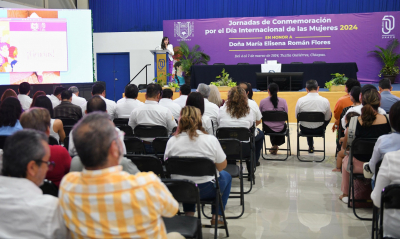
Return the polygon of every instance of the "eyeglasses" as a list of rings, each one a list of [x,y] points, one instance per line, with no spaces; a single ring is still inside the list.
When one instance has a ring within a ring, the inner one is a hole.
[[[55,165],[55,162],[51,161],[35,160],[38,162],[44,163],[47,164],[48,168],[49,171],[53,170]]]

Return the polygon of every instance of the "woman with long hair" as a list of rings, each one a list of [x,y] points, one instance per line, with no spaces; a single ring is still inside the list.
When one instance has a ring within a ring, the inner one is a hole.
[[[37,98],[37,97],[42,96],[46,96],[46,93],[43,91],[37,91],[34,95],[32,99],[32,103],[30,107],[32,108],[35,104],[35,102]]]
[[[222,98],[221,100],[221,96],[217,86],[213,85],[209,85],[210,89],[210,93],[208,99],[211,102],[215,104],[219,107],[221,107],[225,102]]]
[[[6,98],[10,97],[14,97],[18,98],[18,97],[15,91],[11,89],[8,89],[4,91],[1,97],[0,102],[3,102]]]
[[[11,96],[3,100],[0,105],[0,135],[11,135],[15,132],[23,129],[21,125],[19,120],[22,113],[22,107],[19,100],[15,97]]]
[[[281,111],[288,112],[288,108],[286,100],[278,97],[279,87],[276,83],[271,83],[268,87],[268,91],[269,97],[266,98],[260,101],[260,112],[269,111]],[[280,133],[285,132],[288,127],[284,121],[280,122],[273,122],[263,121],[263,131],[266,133]],[[274,136],[270,135],[270,141],[273,148],[269,150],[271,154],[276,155],[280,145],[285,144],[285,136]]]
[[[355,134],[355,138],[377,138],[383,135],[387,134],[391,132],[391,127],[387,119],[384,115],[378,113],[378,109],[380,105],[380,94],[376,89],[372,89],[365,92],[362,96],[362,102],[363,106],[361,110],[361,114],[358,118]],[[348,163],[349,157],[347,156],[343,159],[342,166],[342,180],[341,189],[343,193],[339,198],[341,200],[345,203],[349,202],[348,201],[349,183],[349,174],[346,170]],[[353,172],[363,174],[363,161],[369,161],[370,156],[362,155],[353,155]],[[343,148],[347,148],[347,144],[348,136],[349,132],[347,130],[344,140],[343,144]]]
[[[165,36],[162,38],[161,45],[156,48],[159,50],[164,50],[168,51],[169,65],[169,73],[172,74],[173,72],[173,65],[174,61],[173,56],[174,54],[173,45],[169,43],[169,38]]]
[[[177,62],[174,64],[175,74],[174,79],[176,83],[180,86],[185,84],[185,80],[183,76],[182,75],[182,69],[181,62]]]
[[[178,128],[174,136],[170,138],[167,144],[164,156],[164,160],[168,160],[168,157],[177,156],[205,157],[210,159],[215,162],[216,169],[219,171],[218,179],[220,188],[222,195],[222,201],[224,209],[228,200],[231,188],[231,183],[232,179],[229,173],[222,170],[227,166],[226,156],[217,138],[211,135],[208,135],[202,125],[202,119],[200,110],[193,106],[185,106],[181,111],[180,119],[178,124]],[[216,192],[213,181],[215,177],[211,176],[192,177],[179,175],[171,175],[171,178],[180,179],[187,179],[196,183],[200,192],[200,199],[206,199],[215,198]],[[212,209],[213,218],[211,221],[211,225],[224,226],[224,223],[221,217],[223,211],[215,212],[214,206]],[[187,216],[193,216],[195,211],[195,204],[183,204],[183,208]]]
[[[63,124],[61,120],[59,119],[54,119],[53,108],[51,100],[46,96],[41,95],[43,96],[38,96],[34,102],[34,105],[31,107],[39,107],[44,108],[48,110],[51,118],[50,123],[51,123],[50,128],[50,135],[57,139],[60,142],[64,142],[65,136],[66,138],[65,132],[63,128]]]
[[[208,134],[212,135],[214,134],[213,130],[212,123],[211,119],[207,116],[204,115],[204,99],[201,93],[195,92],[194,92],[190,94],[189,95],[186,102],[186,106],[193,106],[199,109],[201,113],[202,117],[202,124]]]

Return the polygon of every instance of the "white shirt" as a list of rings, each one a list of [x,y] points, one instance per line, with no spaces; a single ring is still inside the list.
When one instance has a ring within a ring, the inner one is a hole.
[[[136,99],[128,98],[121,98],[121,99],[117,101],[116,112],[118,118],[129,118],[130,114],[134,109],[144,105],[144,103]]]
[[[164,159],[168,161],[168,157],[175,156],[205,157],[211,160],[216,163],[221,163],[226,160],[226,156],[217,138],[211,135],[205,134],[198,130],[197,131],[199,136],[190,141],[190,139],[186,132],[184,132],[176,136],[171,137],[167,143],[166,150],[165,149]],[[209,182],[215,178],[212,176],[204,176],[198,177],[175,175],[171,175],[171,179],[187,179],[192,181],[198,184]],[[219,178],[219,171],[218,176]]]
[[[227,112],[227,107],[225,103],[224,106],[221,107],[219,111],[219,115],[218,119],[219,127],[243,127],[248,128],[252,127],[254,121],[253,116],[253,114],[251,110],[250,111],[247,115],[238,119],[233,117]]]
[[[298,113],[305,112],[322,112],[325,116],[325,121],[328,121],[331,117],[332,113],[331,112],[329,100],[321,96],[317,93],[308,93],[306,96],[299,98],[296,105],[295,111],[296,119],[298,114]],[[312,129],[317,128],[323,125],[323,122],[300,122],[300,124],[304,127]]]
[[[174,100],[173,101],[182,107],[182,108],[186,106],[186,102],[188,97],[188,95],[181,95],[180,97]]]
[[[132,111],[130,115],[128,125],[132,127],[133,130],[138,125],[158,126],[157,125],[166,127],[168,131],[168,134],[171,134],[174,127],[178,126],[177,125],[173,116],[172,115],[171,111],[167,108],[158,104],[159,102],[146,100],[144,105],[137,108]],[[153,138],[142,138],[141,139],[149,142],[153,142]]]
[[[173,46],[172,44],[168,44],[166,50],[170,53],[168,54],[170,61],[173,61],[173,57],[172,56],[174,55]],[[161,45],[160,45],[155,49],[158,50],[162,50]]]
[[[32,103],[32,99],[27,95],[23,94],[18,94],[18,100],[19,100],[23,110],[24,110],[24,111],[29,109]]]
[[[374,205],[380,208],[381,204],[381,193],[384,188],[389,185],[396,184],[400,184],[400,150],[397,151],[386,153],[384,157],[377,176],[375,187],[371,195]],[[384,214],[384,221],[383,226],[384,236],[396,238],[400,238],[400,232],[399,228],[400,220],[400,211],[395,209],[385,209]]]
[[[203,128],[207,131],[208,134],[213,135],[214,135],[213,129],[212,125],[211,120],[208,116],[203,115],[202,118],[202,124]]]
[[[176,103],[175,103],[170,99],[166,98],[163,98],[159,101],[159,105],[163,106],[169,109],[174,117],[175,119],[179,119],[180,115],[180,114],[182,107]]]
[[[357,106],[355,106],[350,108],[342,118],[341,121],[342,126],[344,129],[346,125],[345,121],[346,115],[350,112],[355,112],[361,115],[361,111],[363,107],[363,105],[361,104]],[[378,113],[384,115],[386,114],[386,111],[379,107],[378,109]]]
[[[208,99],[204,99],[204,115],[209,117],[213,121],[214,127],[215,132],[218,127],[218,118],[220,109],[219,108],[216,104],[213,103],[208,101]]]
[[[54,126],[55,119],[50,119],[50,124],[51,122],[50,129],[50,136],[53,136],[56,140],[57,138],[58,143],[60,140],[59,134],[55,132],[53,128]],[[60,143],[64,143],[62,142],[60,142]]]
[[[110,116],[110,119],[113,120],[115,118],[116,114],[116,106],[117,106],[115,102],[111,100],[107,99],[100,95],[99,96],[105,101],[106,105],[106,108],[107,112]],[[82,110],[82,114],[85,115],[85,113],[87,106],[85,103],[82,107],[81,105]]]
[[[85,98],[77,96],[73,93],[72,95],[72,99],[71,103],[78,106],[82,107],[83,104],[84,106],[87,102]]]
[[[39,187],[29,180],[25,178],[19,178],[0,176],[0,238],[68,238],[69,234],[60,211],[58,198],[48,195],[44,195]]]
[[[253,113],[253,117],[254,121],[260,121],[262,118],[262,114],[257,103],[253,100],[252,99],[248,99],[248,104],[250,108],[252,113]]]
[[[47,95],[47,97],[51,100],[53,107],[53,109],[61,103],[61,102],[57,97],[52,94],[51,95]]]

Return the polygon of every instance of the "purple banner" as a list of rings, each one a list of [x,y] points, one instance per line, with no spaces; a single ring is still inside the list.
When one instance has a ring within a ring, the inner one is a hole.
[[[284,64],[295,62],[311,63],[315,61],[324,61],[328,63],[351,62],[356,62],[359,70],[358,79],[362,82],[376,82],[380,79],[378,75],[383,64],[375,56],[367,51],[376,50],[377,45],[385,48],[390,40],[400,36],[400,26],[395,25],[395,20],[400,19],[400,12],[376,12],[374,13],[347,14],[305,15],[296,16],[229,18],[167,20],[163,21],[164,36],[168,36],[173,46],[179,46],[179,41],[185,41],[189,46],[200,45],[201,49],[211,57],[209,64],[217,63],[234,64],[240,63],[263,64],[265,60],[276,60]]]

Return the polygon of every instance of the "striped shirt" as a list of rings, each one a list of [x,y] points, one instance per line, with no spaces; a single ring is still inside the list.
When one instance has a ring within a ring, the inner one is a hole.
[[[166,187],[154,173],[140,173],[133,175],[122,171],[122,166],[115,166],[100,170],[84,170],[81,172],[75,172],[67,174],[63,179],[61,183],[59,196],[61,209],[66,225],[71,232],[72,238],[166,238],[166,231],[162,217],[172,217],[178,212],[178,203],[173,197]]]

